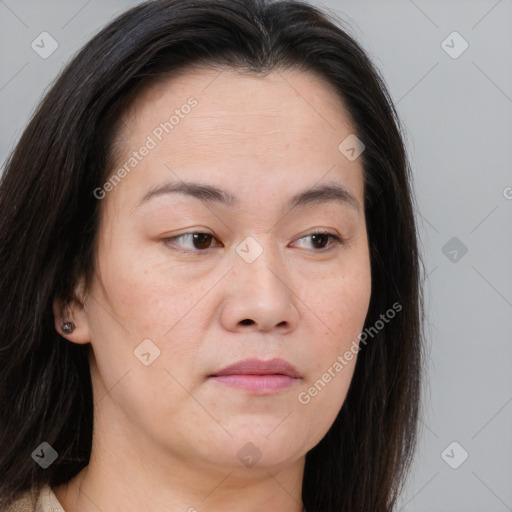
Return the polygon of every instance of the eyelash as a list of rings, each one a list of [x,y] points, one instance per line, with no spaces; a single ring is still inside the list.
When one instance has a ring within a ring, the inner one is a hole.
[[[329,236],[334,241],[329,246],[323,249],[313,250],[313,252],[320,253],[324,253],[329,251],[333,249],[333,245],[342,245],[345,243],[345,239],[339,236],[329,232],[318,231],[305,235],[298,239],[299,240],[317,235]],[[212,234],[204,232],[188,232],[176,236],[163,239],[164,242],[168,245],[172,245],[170,241],[184,237],[188,235],[194,235],[198,234],[212,236],[215,240],[215,238]],[[172,247],[172,249],[182,253],[191,254],[195,254],[203,252],[207,252],[213,248],[209,248],[202,250],[184,250]]]

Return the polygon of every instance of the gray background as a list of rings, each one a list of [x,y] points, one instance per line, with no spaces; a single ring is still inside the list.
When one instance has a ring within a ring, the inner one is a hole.
[[[408,0],[379,1],[331,0],[311,3],[331,10],[351,24],[351,34],[363,45],[385,78],[406,131],[406,140],[413,170],[422,248],[427,268],[426,305],[427,309],[428,377],[424,390],[421,440],[414,467],[397,510],[410,511],[512,511],[512,238],[511,234],[512,190],[512,0],[444,1]],[[18,139],[33,109],[61,68],[83,44],[117,14],[140,2],[127,0],[39,1],[0,0],[0,160],[2,164]],[[59,45],[53,54],[44,60],[30,46],[42,31],[49,32]],[[456,30],[470,46],[461,54],[463,40],[449,35]],[[461,465],[465,451],[470,455]]]

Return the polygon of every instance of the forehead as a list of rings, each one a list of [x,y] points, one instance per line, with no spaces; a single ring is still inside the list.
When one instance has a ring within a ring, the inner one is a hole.
[[[254,192],[268,192],[268,198],[279,192],[301,190],[325,180],[339,180],[355,197],[363,195],[362,166],[360,159],[349,161],[338,149],[339,144],[355,131],[349,115],[337,93],[330,84],[315,74],[294,69],[274,71],[264,76],[251,75],[227,68],[190,67],[149,87],[139,95],[126,116],[118,136],[123,149],[124,160],[117,163],[118,167],[150,138],[156,144],[130,174],[130,186],[122,186],[127,194],[140,198],[150,185],[183,179],[219,184],[229,184],[233,190],[245,189],[246,193],[254,197]]]
[[[349,130],[354,131],[350,117],[338,93],[330,83],[318,74],[302,71],[295,68],[276,70],[265,75],[250,74],[241,70],[215,66],[203,67],[196,65],[187,67],[168,77],[162,77],[142,91],[134,101],[130,110],[131,119],[136,119],[138,127],[148,121],[153,122],[168,119],[174,111],[184,106],[189,98],[194,97],[199,104],[187,116],[189,126],[223,128],[249,126],[262,129],[253,133],[268,133],[269,124],[274,121],[277,129],[282,128],[278,122],[296,120],[295,124],[286,126],[288,132],[295,135],[301,129],[318,128],[321,133]],[[134,124],[128,123],[125,127],[125,136],[133,132]]]

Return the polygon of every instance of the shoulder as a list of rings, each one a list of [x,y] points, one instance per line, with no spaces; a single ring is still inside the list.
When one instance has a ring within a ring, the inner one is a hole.
[[[19,498],[6,508],[5,508],[0,512],[22,512],[35,511],[40,492],[36,490],[32,489],[32,490],[27,491]]]
[[[33,489],[28,491],[1,512],[65,512],[64,510],[58,501],[50,486],[46,485],[39,489]]]

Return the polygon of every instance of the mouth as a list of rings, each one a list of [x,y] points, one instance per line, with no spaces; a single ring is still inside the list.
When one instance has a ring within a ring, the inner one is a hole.
[[[288,362],[280,358],[276,358],[266,361],[255,359],[247,359],[231,365],[209,376],[213,381],[255,394],[269,394],[278,392],[287,388],[303,380],[296,368]]]

